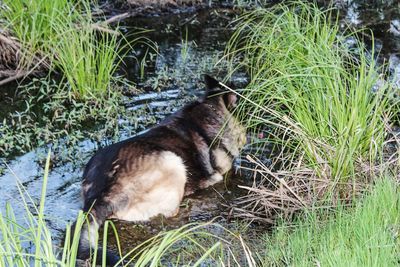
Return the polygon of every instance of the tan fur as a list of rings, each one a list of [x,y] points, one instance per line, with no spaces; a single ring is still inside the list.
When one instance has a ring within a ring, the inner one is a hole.
[[[84,199],[84,197],[86,194],[91,188],[93,184],[92,183],[88,184],[82,185],[82,189],[81,194],[82,199]]]
[[[205,180],[201,183],[200,184],[200,188],[204,189],[217,183],[222,181],[223,180],[223,176],[219,173],[214,173],[209,179]]]
[[[223,150],[218,148],[213,151],[213,154],[215,158],[216,162],[216,164],[221,171],[219,172],[222,174],[224,174],[230,170],[232,166],[232,161],[233,159]]]
[[[142,221],[147,220],[159,214],[169,217],[174,215],[178,212],[180,203],[184,194],[184,189],[186,181],[186,171],[182,159],[172,152],[166,151],[156,155],[147,156],[142,162],[138,170],[134,171],[134,177],[129,176],[129,173],[122,176],[132,182],[126,183],[119,181],[120,185],[117,189],[119,194],[126,195],[129,202],[126,208],[117,212],[111,217],[128,221]],[[112,200],[116,197],[114,194]],[[130,196],[139,196],[137,197],[129,197]]]
[[[244,128],[239,122],[236,118],[232,117],[233,116],[229,114],[225,128],[224,133],[222,137],[222,140],[224,144],[229,150],[232,155],[236,157],[239,156],[240,150],[246,143],[246,132]]]

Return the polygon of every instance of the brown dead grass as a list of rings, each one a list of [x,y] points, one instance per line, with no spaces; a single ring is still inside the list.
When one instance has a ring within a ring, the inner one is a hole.
[[[314,169],[302,167],[306,165],[299,161],[297,164],[298,167],[290,171],[282,169],[274,170],[277,163],[281,162],[282,158],[278,159],[269,167],[253,156],[247,156],[247,160],[255,167],[251,168],[241,167],[253,172],[253,186],[238,186],[248,191],[247,195],[241,197],[237,199],[231,208],[230,216],[273,225],[278,218],[291,219],[297,213],[312,207],[323,208],[334,208],[339,202],[342,204],[348,204],[357,197],[367,190],[376,177],[380,177],[383,173],[390,172],[400,181],[400,131],[387,128],[391,137],[385,144],[384,155],[382,162],[374,164],[360,161],[357,164],[357,175],[365,179],[350,179],[358,182],[347,182],[345,183],[331,180],[327,175],[318,175]]]
[[[4,33],[0,33],[0,79],[4,77],[6,77],[10,76],[10,74],[16,70],[19,64],[19,56],[20,46],[16,39],[11,36],[8,32],[2,32]]]
[[[23,48],[21,44],[18,39],[13,36],[8,31],[4,31],[0,29],[0,86],[6,84],[10,82],[42,71],[50,68],[50,64],[47,57],[43,57],[39,55],[33,55],[31,64],[27,66],[23,62],[22,56],[23,54]]]

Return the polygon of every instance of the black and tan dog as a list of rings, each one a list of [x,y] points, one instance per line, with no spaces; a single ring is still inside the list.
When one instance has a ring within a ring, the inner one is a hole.
[[[82,189],[84,204],[83,211],[89,213],[89,224],[84,226],[81,232],[78,255],[81,259],[90,258],[90,248],[95,246],[95,237],[98,229],[106,219],[113,218],[129,221],[145,221],[159,214],[169,217],[177,214],[182,198],[198,189],[205,188],[223,180],[223,174],[231,170],[233,158],[238,156],[241,148],[245,145],[246,139],[245,130],[232,115],[231,111],[236,105],[237,98],[234,93],[224,90],[216,80],[206,75],[205,80],[207,89],[204,97],[187,105],[145,133],[124,141],[111,145],[100,150],[89,161],[84,171]],[[118,259],[107,252],[107,262],[112,265]]]

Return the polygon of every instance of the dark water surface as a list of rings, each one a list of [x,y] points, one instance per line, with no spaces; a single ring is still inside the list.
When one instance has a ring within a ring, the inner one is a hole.
[[[149,115],[157,122],[200,94],[204,86],[200,81],[202,73],[211,73],[218,77],[224,77],[223,67],[214,67],[222,53],[232,31],[229,25],[235,14],[229,9],[210,9],[191,14],[178,14],[146,18],[133,18],[122,23],[123,31],[129,35],[141,28],[151,30],[146,36],[158,44],[158,54],[146,49],[136,48],[129,52],[119,73],[137,84],[143,91],[141,95],[128,96],[126,105],[130,109],[137,109],[145,107]],[[381,59],[389,60],[391,73],[400,86],[400,5],[394,1],[336,1],[336,6],[341,9],[342,22],[357,28],[367,27],[372,29],[377,40],[376,45],[381,55]],[[175,227],[191,221],[204,221],[209,220],[227,210],[230,200],[244,193],[237,188],[236,184],[251,183],[251,179],[236,177],[225,183],[198,193],[184,200],[180,214],[176,218],[164,219],[156,218],[139,229],[132,223],[119,222],[123,243],[129,246],[137,244],[139,240],[149,237],[164,227]],[[49,174],[45,213],[51,228],[60,237],[67,221],[73,220],[81,207],[80,188],[82,169],[99,145],[91,140],[84,140],[79,145],[79,153],[83,155],[83,160],[54,166]],[[38,203],[40,196],[44,166],[42,160],[48,148],[40,147],[35,150],[7,161],[7,166],[0,178],[0,208],[8,201],[12,204],[17,214],[23,214],[23,208],[16,185],[17,177],[32,198]],[[11,105],[5,105],[4,99],[13,97],[13,85],[6,88],[0,88],[0,117],[18,108]],[[238,84],[245,82],[243,75],[234,76],[234,82]],[[131,132],[138,132],[146,128],[147,124],[142,127],[132,126]],[[121,133],[121,140],[127,137],[128,133]],[[147,60],[141,61],[146,54]],[[133,35],[127,39],[134,39]]]
[[[130,39],[135,39],[138,28],[152,30],[144,35],[158,45],[158,53],[138,46],[129,51],[119,73],[137,84],[143,93],[126,97],[125,105],[131,110],[146,109],[146,114],[138,118],[139,125],[131,125],[129,132],[137,133],[148,127],[149,120],[155,123],[197,97],[204,91],[204,85],[201,78],[204,73],[211,73],[222,78],[225,73],[220,73],[220,68],[214,66],[221,56],[231,32],[228,25],[232,18],[230,10],[213,10],[201,11],[195,14],[177,14],[160,17],[134,18],[123,22],[122,29]],[[48,181],[45,213],[51,228],[60,237],[66,223],[74,219],[81,207],[80,186],[82,172],[84,165],[94,153],[98,147],[98,143],[88,139],[80,142],[77,153],[84,159],[76,162],[55,163],[50,172]],[[30,197],[38,204],[40,198],[44,165],[44,159],[49,147],[40,147],[35,150],[10,160],[5,161],[7,166],[0,178],[0,205],[4,206],[6,202],[12,203],[16,214],[23,214],[24,208],[19,198],[19,192],[16,185],[17,181],[24,185]],[[205,221],[221,214],[221,210],[227,210],[221,206],[229,204],[229,200],[240,195],[236,183],[244,184],[240,177],[217,186],[218,190],[212,188],[198,193],[184,201],[182,211],[177,218],[163,221],[164,227],[170,223],[175,226],[179,226],[190,221]],[[1,116],[19,109],[19,105],[12,105],[9,99],[14,98],[12,84],[1,93],[2,101]],[[139,232],[141,237],[150,237],[158,227],[158,223],[150,223],[152,226],[147,235],[143,235],[143,227]],[[121,132],[121,140],[130,136],[125,132]],[[120,228],[131,230],[125,222],[124,226]],[[144,64],[143,74],[140,64]],[[239,83],[244,79],[237,77]],[[147,56],[143,62],[143,55]]]

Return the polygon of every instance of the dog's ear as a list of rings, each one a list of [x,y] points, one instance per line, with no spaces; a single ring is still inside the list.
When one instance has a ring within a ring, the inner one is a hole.
[[[223,91],[218,81],[214,78],[206,74],[204,76],[204,80],[206,87],[205,93],[202,98],[202,101],[204,101],[208,99],[209,98],[220,96],[223,94]]]
[[[204,79],[206,86],[206,93],[204,99],[204,100],[210,97],[217,96],[221,96],[227,109],[230,110],[234,109],[237,105],[237,101],[238,99],[236,94],[235,93],[224,88],[220,85],[219,81],[212,77],[206,74],[204,75]]]
[[[206,74],[204,75],[204,79],[206,86],[206,91],[209,92],[211,92],[220,89],[219,81],[218,81],[214,78]]]

